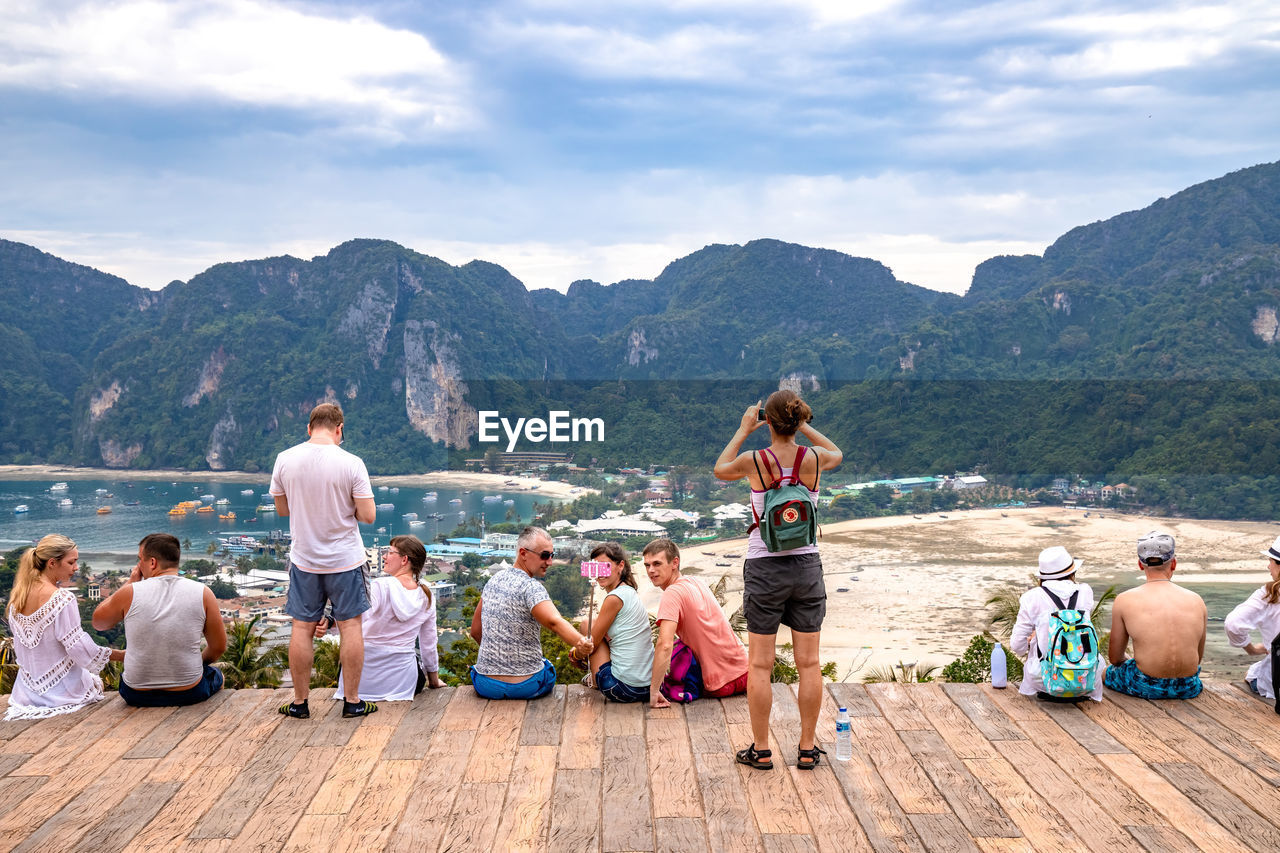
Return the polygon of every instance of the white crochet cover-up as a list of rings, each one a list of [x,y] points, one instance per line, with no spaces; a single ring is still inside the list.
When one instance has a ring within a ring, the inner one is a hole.
[[[104,698],[102,682],[98,674],[109,661],[111,650],[95,644],[82,627],[76,597],[70,590],[60,589],[43,605],[29,616],[10,611],[9,625],[19,666],[4,720],[45,718],[72,712]]]

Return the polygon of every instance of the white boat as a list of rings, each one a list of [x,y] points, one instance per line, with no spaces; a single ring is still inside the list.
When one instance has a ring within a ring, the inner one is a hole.
[[[108,495],[108,490],[104,488],[99,488],[95,490],[95,495]]]
[[[240,490],[240,494],[244,496],[250,496],[254,494],[254,489],[248,489]]]
[[[409,520],[409,526],[412,528],[416,528],[420,527],[425,526],[426,522],[422,520],[415,520]]]
[[[389,511],[395,509],[395,505],[392,503],[382,503],[376,505],[376,509],[380,511]]]
[[[214,494],[203,494],[205,495],[200,495],[200,499],[205,502],[214,502],[216,498]]]
[[[63,498],[58,502],[58,506],[63,507],[69,507],[73,505],[72,499],[68,498]]]
[[[409,521],[413,521],[418,519],[418,514],[414,512],[410,512],[402,515],[402,518]]]
[[[438,496],[436,491],[429,491],[423,496],[423,502],[436,501]]]
[[[215,501],[215,505],[223,506],[231,504],[229,498],[220,498]]]
[[[56,482],[50,486],[49,491],[53,492],[60,491],[68,491],[68,482]]]
[[[14,509],[14,514],[28,513],[29,509],[28,505],[24,504],[18,504]]]
[[[485,503],[489,503],[500,502],[502,499],[500,495],[485,495],[482,500]]]
[[[388,491],[392,494],[398,494],[400,490],[398,487],[391,487]]]
[[[461,504],[461,500],[459,498],[455,498],[448,501],[452,505],[459,505]]]
[[[388,491],[389,487],[385,485],[381,485],[376,489],[381,492],[385,492]]]
[[[258,506],[256,511],[260,513],[275,512],[275,508],[274,504],[263,504]]]

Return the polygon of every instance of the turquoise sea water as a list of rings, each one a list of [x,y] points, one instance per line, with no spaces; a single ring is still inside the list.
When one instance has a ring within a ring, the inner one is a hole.
[[[74,539],[82,552],[135,554],[139,539],[151,532],[168,532],[192,542],[192,556],[200,556],[211,539],[235,533],[265,538],[272,530],[288,530],[287,519],[279,519],[274,512],[258,512],[259,505],[271,505],[266,479],[237,481],[185,480],[179,483],[121,479],[67,481],[67,491],[50,492],[56,480],[0,481],[0,551],[28,544],[49,533],[61,533]],[[505,521],[508,509],[514,509],[522,522],[531,519],[533,503],[548,499],[530,492],[510,493],[430,487],[375,487],[375,502],[394,505],[394,509],[379,509],[374,525],[360,525],[366,544],[385,543],[390,536],[411,533],[428,542],[439,533],[449,533],[463,520],[484,516],[489,524]],[[204,494],[227,499],[230,504],[214,507],[215,513],[168,516],[169,509],[179,501],[199,499]],[[412,526],[402,515],[416,512],[423,524]],[[236,521],[220,521],[217,514],[235,511]],[[436,501],[423,502],[428,491],[437,492]],[[14,508],[25,503],[30,511],[18,514]],[[503,500],[485,502],[485,495],[499,495]],[[111,513],[98,515],[99,506],[110,506]],[[71,507],[58,505],[61,498],[71,498]],[[445,516],[438,520],[427,517],[434,511]],[[250,488],[253,494],[240,494]]]

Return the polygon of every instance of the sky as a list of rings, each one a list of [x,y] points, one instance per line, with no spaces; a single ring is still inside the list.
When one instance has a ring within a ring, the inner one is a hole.
[[[0,235],[155,289],[194,276],[216,263],[288,254],[310,259],[353,237],[384,238],[458,265],[477,258],[502,265],[529,287],[565,290],[574,280],[650,279],[672,261],[706,245],[772,238],[879,259],[904,282],[963,293],[977,264],[994,255],[1038,253],[1069,229],[1147,205],[1193,184],[1280,157],[1280,5],[1271,0],[1228,2],[918,2],[887,0],[396,0],[350,3],[321,0],[0,0]]]

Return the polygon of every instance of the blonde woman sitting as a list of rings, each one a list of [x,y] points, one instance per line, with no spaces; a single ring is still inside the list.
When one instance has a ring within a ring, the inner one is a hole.
[[[78,550],[73,540],[58,534],[50,534],[23,554],[14,582],[8,608],[8,621],[19,672],[14,684],[5,716],[6,720],[41,718],[72,712],[104,699],[103,686],[99,673],[109,661],[123,661],[125,652],[96,645],[82,627],[80,612],[74,593],[59,586],[71,578],[78,566]]]

